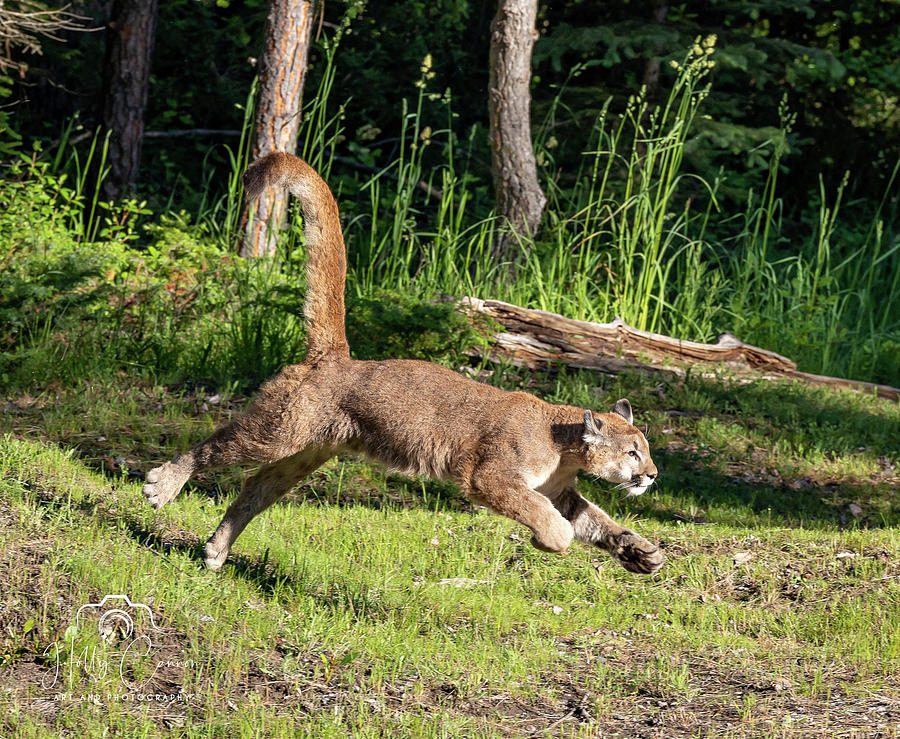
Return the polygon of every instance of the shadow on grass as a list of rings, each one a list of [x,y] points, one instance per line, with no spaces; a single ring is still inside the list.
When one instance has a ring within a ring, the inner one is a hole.
[[[767,437],[774,443],[784,442],[793,450],[816,451],[827,457],[852,454],[865,451],[892,459],[895,464],[900,460],[900,404],[847,390],[840,392],[806,385],[799,382],[783,382],[759,381],[747,384],[711,381],[698,378],[661,387],[651,393],[646,392],[646,380],[641,387],[649,410],[695,412]]]
[[[302,570],[299,576],[286,573],[277,561],[270,561],[268,548],[262,556],[255,557],[232,552],[218,575],[224,581],[231,577],[237,577],[253,585],[261,597],[276,598],[304,596],[312,598],[320,607],[336,611],[350,611],[357,620],[369,618],[387,619],[394,609],[381,601],[364,583],[324,582],[310,578]],[[204,567],[205,543],[189,534],[174,538],[148,528],[134,518],[124,518],[123,522],[127,533],[139,544],[164,557],[173,551],[181,552],[196,562],[198,569]]]
[[[842,530],[848,528],[880,528],[900,525],[900,507],[895,488],[888,484],[873,485],[863,482],[847,482],[819,484],[806,479],[791,482],[754,480],[754,475],[730,475],[714,469],[689,452],[657,450],[653,455],[660,472],[657,485],[642,496],[629,498],[605,485],[584,480],[581,488],[584,495],[602,507],[614,518],[632,514],[668,523],[677,521],[702,525],[712,523],[745,528],[799,528],[823,530]]]
[[[374,510],[403,510],[417,508],[436,512],[473,512],[477,508],[454,484],[444,481],[420,479],[385,473],[379,467],[354,460],[340,460],[338,464],[355,470],[368,469],[374,474],[365,476],[360,475],[348,486],[339,474],[325,473],[303,482],[280,501],[292,505],[304,505],[350,507],[362,506]]]
[[[307,577],[303,571],[298,575],[286,573],[277,561],[270,560],[268,550],[261,556],[254,557],[232,552],[219,575],[225,583],[229,577],[237,577],[253,585],[261,596],[271,598],[306,596],[312,598],[321,607],[336,611],[349,611],[358,619],[387,619],[395,609],[385,602],[364,583],[350,583],[338,581],[325,582]],[[160,530],[148,526],[138,518],[115,508],[105,508],[106,500],[96,497],[88,497],[75,503],[47,488],[26,483],[25,487],[37,504],[56,513],[66,510],[79,512],[84,518],[127,535],[140,546],[167,560],[173,552],[184,554],[196,564],[198,570],[204,567],[205,542],[189,531]],[[193,576],[194,572],[182,570],[186,576]]]

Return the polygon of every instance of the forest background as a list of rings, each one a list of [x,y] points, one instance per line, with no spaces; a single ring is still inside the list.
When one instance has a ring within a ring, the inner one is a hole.
[[[512,272],[491,258],[495,230],[487,126],[488,47],[493,5],[482,2],[326,3],[316,18],[299,151],[321,168],[338,196],[346,225],[352,290],[362,297],[387,288],[429,298],[438,293],[498,298],[598,321],[621,315],[632,326],[705,341],[723,331],[794,358],[804,370],[900,383],[900,298],[896,179],[900,138],[900,9],[895,2],[652,3],[565,2],[539,6],[533,64],[532,117],[539,176],[549,201],[536,242],[522,243]],[[95,32],[64,30],[42,44],[42,54],[20,54],[3,85],[3,152],[14,181],[4,184],[9,199],[28,179],[55,204],[68,200],[70,226],[80,220],[79,244],[105,233],[150,255],[171,228],[225,254],[233,252],[240,194],[234,173],[246,162],[252,91],[268,3],[178,0],[160,4],[140,169],[131,199],[106,206],[88,174],[102,157],[103,138],[94,136],[100,117],[107,3],[76,3],[72,7]],[[16,281],[4,285],[6,309],[18,311],[31,299]],[[6,343],[18,346],[36,333],[19,318]],[[278,257],[289,262],[298,240],[296,227]],[[284,349],[253,376],[289,359]],[[135,360],[171,370],[145,354]]]

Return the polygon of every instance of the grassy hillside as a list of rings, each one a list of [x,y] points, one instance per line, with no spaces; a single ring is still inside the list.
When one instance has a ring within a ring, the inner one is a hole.
[[[619,396],[631,397],[661,470],[659,484],[641,499],[624,499],[605,485],[585,480],[581,491],[665,549],[669,562],[655,577],[631,576],[603,553],[574,544],[569,557],[556,557],[531,549],[525,529],[473,507],[450,486],[392,476],[353,460],[333,460],[246,529],[220,574],[202,570],[202,546],[238,486],[238,472],[204,476],[159,514],[149,509],[140,493],[142,473],[204,435],[243,406],[243,394],[181,384],[165,386],[125,375],[6,393],[0,446],[0,733],[6,736],[569,736],[894,736],[900,719],[900,507],[900,407],[867,397],[772,383],[738,386],[699,380],[660,386],[635,378],[608,379],[589,373],[531,375],[506,368],[489,379],[505,387],[525,387],[548,399],[606,408]],[[130,641],[115,631],[103,642],[92,622],[71,629],[77,608],[120,593],[151,608],[154,624],[135,620],[153,644],[121,656]]]

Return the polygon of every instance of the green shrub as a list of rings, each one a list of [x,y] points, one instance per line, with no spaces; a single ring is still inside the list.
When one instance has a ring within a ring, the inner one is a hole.
[[[413,358],[454,365],[466,362],[465,353],[471,347],[484,341],[483,337],[463,314],[458,311],[452,302],[424,302],[410,295],[384,289],[371,296],[361,297],[350,296],[347,303],[347,333],[353,356],[359,359]]]

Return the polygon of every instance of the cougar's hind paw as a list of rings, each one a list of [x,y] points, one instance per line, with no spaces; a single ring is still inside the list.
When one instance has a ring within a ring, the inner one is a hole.
[[[204,562],[207,569],[215,572],[221,569],[228,555],[229,551],[227,548],[220,551],[211,540],[205,545],[205,558]]]
[[[151,506],[157,510],[175,498],[189,477],[170,462],[151,470],[146,474],[146,484],[142,487],[142,492]]]

